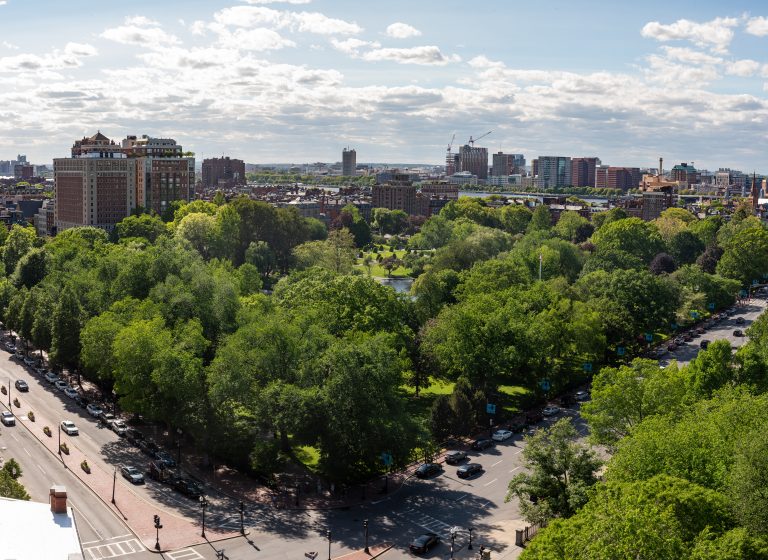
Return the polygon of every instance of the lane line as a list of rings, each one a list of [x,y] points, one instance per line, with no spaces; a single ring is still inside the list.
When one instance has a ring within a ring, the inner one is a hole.
[[[494,483],[499,479],[496,478],[491,481],[485,484],[484,483],[484,487],[486,487]]]
[[[78,512],[81,518],[84,519],[99,539],[100,540],[105,540],[101,534],[91,523],[88,519],[79,508],[78,509],[70,498],[69,503],[74,510]]]
[[[40,464],[37,464],[37,466],[41,471],[43,474],[47,476],[47,474],[46,472]]]
[[[523,467],[519,466],[517,467],[516,467],[508,471],[510,473],[512,473],[522,468]]]
[[[28,455],[29,456],[31,457],[31,453],[25,448],[27,447],[23,447],[24,450]]]
[[[491,465],[491,468],[496,466],[503,462],[503,458],[502,460],[500,460],[496,462]]]

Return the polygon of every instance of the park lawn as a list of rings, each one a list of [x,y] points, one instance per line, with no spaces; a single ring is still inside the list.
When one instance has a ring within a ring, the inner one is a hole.
[[[409,385],[404,385],[400,388],[407,395],[406,406],[408,411],[413,418],[422,418],[426,419],[429,416],[432,404],[439,395],[450,395],[453,391],[454,383],[445,381],[432,379],[430,386],[420,388],[418,399],[415,396],[415,388]]]
[[[499,386],[498,390],[502,395],[503,403],[500,403],[504,411],[511,414],[519,413],[521,411],[528,408],[534,396],[531,390],[520,386]]]
[[[376,261],[377,253],[367,252],[362,256],[370,255],[373,260],[370,270],[370,275],[374,277],[409,277],[412,271],[409,268],[402,266],[395,268],[389,273]],[[384,248],[384,245],[377,245],[379,250],[378,255],[381,255],[383,259],[394,255],[397,259],[402,260],[406,254],[406,250],[400,250],[392,251]],[[358,258],[356,262],[355,266],[361,270],[368,275],[368,269],[363,263],[363,258]]]
[[[312,446],[293,446],[292,451],[295,459],[303,465],[309,470],[313,472],[317,472],[320,456],[318,449]]]

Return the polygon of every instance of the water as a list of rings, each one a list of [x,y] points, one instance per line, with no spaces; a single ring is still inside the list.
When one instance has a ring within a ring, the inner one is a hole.
[[[409,277],[399,278],[386,278],[376,277],[374,279],[383,285],[392,287],[396,292],[408,294],[413,283],[414,279]]]

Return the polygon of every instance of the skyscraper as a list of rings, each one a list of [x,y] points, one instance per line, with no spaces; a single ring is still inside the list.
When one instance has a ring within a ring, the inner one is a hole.
[[[488,176],[488,148],[476,147],[466,144],[460,147],[459,158],[460,167],[459,171],[472,173],[480,180],[486,180]]]
[[[599,158],[593,157],[580,157],[572,159],[571,168],[571,178],[572,186],[577,187],[595,187],[595,167],[601,164]]]
[[[202,167],[202,182],[205,187],[216,187],[223,183],[225,186],[246,185],[245,168],[244,160],[234,159],[227,157],[220,158],[211,158],[203,160]]]
[[[344,148],[342,154],[342,175],[346,177],[356,177],[356,152],[354,149]]]
[[[567,186],[571,186],[571,158],[559,156],[539,156],[537,162],[537,169],[540,182],[542,187],[547,188]]]

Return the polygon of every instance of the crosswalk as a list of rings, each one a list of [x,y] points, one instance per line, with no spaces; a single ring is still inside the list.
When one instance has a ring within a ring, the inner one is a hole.
[[[450,543],[451,535],[451,530],[455,527],[418,510],[417,508],[411,506],[403,510],[395,513],[395,515],[404,519],[428,531],[439,535],[441,541]],[[468,532],[460,528],[455,534],[454,547],[457,551],[462,548],[464,544],[468,539]]]
[[[134,538],[110,543],[105,543],[82,548],[87,560],[100,560],[127,556],[138,552],[142,552],[144,548],[137,538]]]
[[[171,560],[197,560],[202,559],[205,557],[193,549],[188,548],[166,553],[165,556]]]

